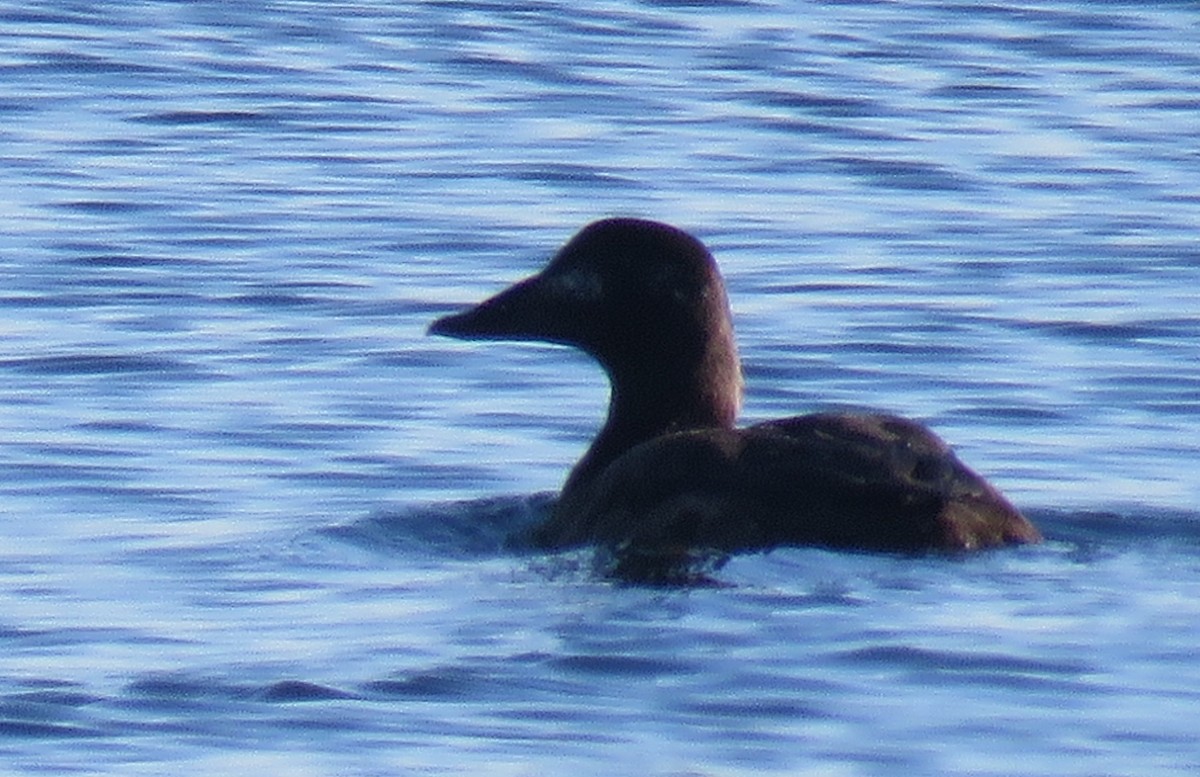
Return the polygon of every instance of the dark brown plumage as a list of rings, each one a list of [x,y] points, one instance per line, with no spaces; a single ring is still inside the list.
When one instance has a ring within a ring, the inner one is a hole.
[[[652,557],[702,550],[737,551],[796,545],[891,551],[968,550],[1041,540],[1038,530],[990,484],[959,461],[942,439],[917,422],[886,414],[816,413],[735,429],[733,425],[740,404],[741,374],[724,286],[711,255],[697,239],[668,225],[633,219],[609,219],[591,224],[564,246],[544,270],[468,310],[436,321],[430,332],[465,339],[533,340],[573,345],[592,355],[607,371],[613,388],[607,420],[592,446],[572,471],[549,520],[533,532],[534,543],[549,548],[595,543]]]

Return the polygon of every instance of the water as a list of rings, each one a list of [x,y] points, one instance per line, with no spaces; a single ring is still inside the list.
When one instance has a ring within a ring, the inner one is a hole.
[[[1200,767],[1194,724],[1200,693],[1195,647],[1200,637],[1200,173],[1195,116],[1200,106],[1200,10],[1173,3],[602,3],[32,3],[0,5],[0,213],[0,769],[8,773],[551,774],[1186,774]],[[748,381],[746,421],[837,405],[871,405],[926,419],[1043,526],[1048,544],[961,559],[892,557],[794,549],[736,558],[717,573],[722,587],[662,591],[616,585],[595,574],[587,552],[533,555],[504,549],[504,536],[536,519],[599,424],[607,395],[599,371],[576,353],[524,345],[471,345],[424,337],[429,320],[532,272],[584,222],[615,213],[664,219],[700,234],[716,252],[729,284]]]

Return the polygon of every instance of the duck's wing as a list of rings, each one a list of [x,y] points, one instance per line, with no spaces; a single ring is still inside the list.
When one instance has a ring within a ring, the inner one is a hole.
[[[750,434],[781,434],[795,444],[797,454],[810,461],[827,487],[853,501],[856,493],[864,496],[845,516],[854,516],[866,532],[898,548],[964,550],[1041,541],[1041,534],[996,488],[959,460],[947,443],[922,424],[902,417],[875,413],[819,413],[764,423],[747,430]],[[871,546],[870,536],[847,534],[850,543]]]
[[[539,532],[540,543],[552,546],[591,542],[644,549],[707,548],[732,551],[769,548],[781,545],[810,545],[873,550],[964,550],[1040,540],[1038,532],[997,490],[959,461],[943,441],[917,422],[889,415],[822,413],[769,422],[741,430],[719,429],[691,431],[657,438],[627,452],[584,489],[563,495],[552,519]]]

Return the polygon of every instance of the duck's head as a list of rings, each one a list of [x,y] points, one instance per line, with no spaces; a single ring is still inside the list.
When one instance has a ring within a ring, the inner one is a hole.
[[[607,465],[635,445],[673,431],[733,426],[740,405],[742,380],[725,289],[712,256],[699,240],[678,229],[651,221],[621,218],[598,221],[584,228],[558,252],[545,269],[469,309],[434,321],[429,333],[465,339],[530,340],[572,345],[592,355],[607,371],[612,387],[607,422],[564,486],[564,495],[578,492]]]
[[[656,222],[625,218],[613,218],[591,223],[570,240],[541,272],[464,311],[434,321],[429,333],[464,339],[501,339],[542,341],[576,346],[596,358],[615,380],[641,374],[654,375],[670,369],[687,371],[698,368],[737,371],[737,357],[724,285],[711,254],[700,241],[680,229]]]

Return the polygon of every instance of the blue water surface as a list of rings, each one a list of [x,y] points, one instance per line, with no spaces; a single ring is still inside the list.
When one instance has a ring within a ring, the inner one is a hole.
[[[1200,618],[1200,9],[1189,3],[742,2],[133,2],[0,2],[0,529],[0,770],[11,774],[650,775],[1183,775],[1199,770]],[[587,550],[544,555],[507,547],[506,537],[536,521],[602,421],[608,391],[598,367],[564,348],[427,339],[428,322],[534,271],[581,225],[609,214],[660,218],[697,233],[714,249],[728,282],[747,379],[746,421],[846,405],[878,407],[926,420],[1045,529],[1047,544],[962,558],[889,556],[794,548],[731,559],[711,586],[667,590],[618,584],[599,574]]]

